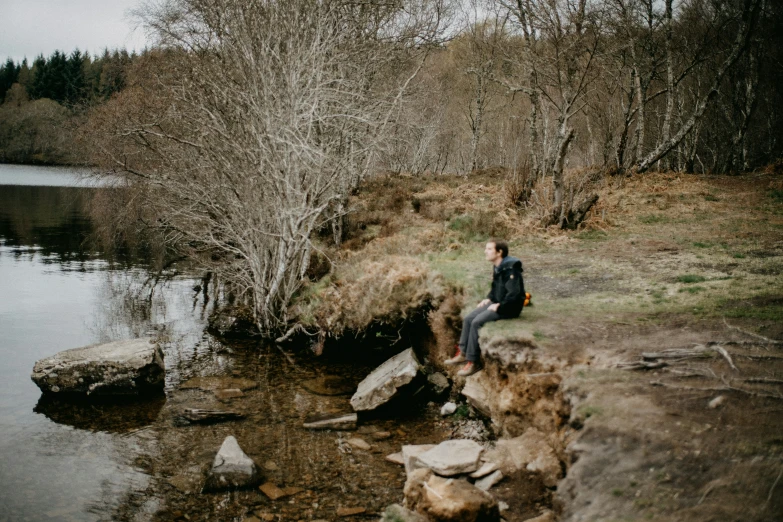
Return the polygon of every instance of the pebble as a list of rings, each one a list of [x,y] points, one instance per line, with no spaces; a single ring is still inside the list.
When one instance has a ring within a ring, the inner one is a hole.
[[[722,406],[725,400],[725,396],[721,395],[719,395],[711,400],[708,404],[708,407],[712,409],[716,409],[721,406]]]
[[[381,440],[385,440],[391,437],[392,436],[391,432],[385,431],[381,431],[374,433],[371,435],[373,439],[380,441]]]
[[[371,445],[367,443],[367,442],[360,438],[352,438],[345,441],[345,442],[354,447],[358,449],[365,450],[371,450]]]
[[[341,517],[345,517],[360,514],[365,513],[366,509],[359,507],[355,507],[349,508],[341,507],[336,510],[337,515]]]
[[[455,403],[451,402],[446,402],[442,407],[440,411],[441,416],[446,416],[451,415],[457,410],[457,406]]]

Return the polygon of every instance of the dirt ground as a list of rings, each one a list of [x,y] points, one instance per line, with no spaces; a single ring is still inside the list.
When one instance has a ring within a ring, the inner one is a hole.
[[[561,390],[573,409],[562,431],[568,476],[552,494],[560,520],[711,520],[764,521],[783,520],[783,263],[783,176],[762,172],[739,177],[654,174],[638,178],[608,179],[598,187],[599,203],[582,229],[571,233],[542,228],[523,213],[510,208],[487,216],[485,212],[505,200],[501,178],[416,181],[392,191],[395,181],[378,182],[358,196],[351,247],[366,256],[381,256],[404,238],[408,254],[427,261],[453,287],[461,290],[466,309],[485,295],[491,272],[481,254],[485,240],[498,233],[511,239],[511,254],[524,260],[526,289],[533,294],[533,302],[520,319],[488,325],[485,335],[495,337],[532,336],[542,349],[566,362]],[[399,208],[392,216],[384,210],[384,205]],[[395,193],[395,199],[384,201],[380,194]]]

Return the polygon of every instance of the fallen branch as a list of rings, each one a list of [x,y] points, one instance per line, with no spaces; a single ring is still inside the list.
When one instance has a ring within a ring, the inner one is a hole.
[[[779,379],[770,378],[762,377],[754,377],[743,379],[744,382],[753,383],[778,384],[783,384],[783,380]]]

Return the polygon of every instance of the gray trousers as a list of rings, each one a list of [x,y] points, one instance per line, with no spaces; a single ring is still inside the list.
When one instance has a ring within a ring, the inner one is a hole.
[[[481,327],[488,322],[500,320],[502,318],[498,313],[487,309],[490,304],[477,308],[469,313],[463,320],[463,326],[459,343],[460,350],[465,356],[468,361],[477,362],[480,360],[480,350],[478,340],[478,332]]]

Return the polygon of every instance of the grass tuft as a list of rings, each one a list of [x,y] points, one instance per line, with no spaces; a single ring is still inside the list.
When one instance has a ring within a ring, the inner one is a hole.
[[[690,274],[682,275],[677,277],[677,282],[688,284],[699,283],[706,281],[706,278],[702,276]]]

